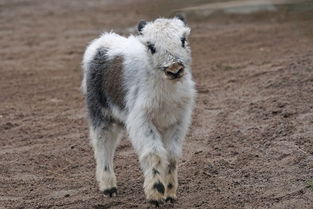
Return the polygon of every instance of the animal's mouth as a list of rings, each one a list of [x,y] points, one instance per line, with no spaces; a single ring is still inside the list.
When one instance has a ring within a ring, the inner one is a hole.
[[[180,63],[175,63],[169,66],[170,67],[165,67],[164,70],[164,72],[166,76],[169,80],[178,80],[183,77],[185,73],[184,70],[184,65]]]

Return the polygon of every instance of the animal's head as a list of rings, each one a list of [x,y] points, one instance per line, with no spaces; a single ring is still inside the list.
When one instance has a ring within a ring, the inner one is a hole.
[[[178,80],[186,74],[190,70],[191,58],[191,52],[188,43],[188,37],[190,33],[190,28],[186,24],[185,19],[181,16],[177,16],[171,19],[159,18],[152,22],[140,21],[138,25],[139,39],[146,47],[146,52],[149,58],[151,64],[155,70],[158,70],[164,74],[167,79],[174,80]]]

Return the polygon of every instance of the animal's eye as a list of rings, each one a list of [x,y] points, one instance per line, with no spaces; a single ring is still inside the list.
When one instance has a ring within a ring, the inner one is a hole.
[[[181,40],[182,47],[185,48],[186,42],[186,38],[184,37],[182,37]]]
[[[150,50],[151,54],[154,54],[156,52],[155,45],[149,42],[147,44],[148,49]]]

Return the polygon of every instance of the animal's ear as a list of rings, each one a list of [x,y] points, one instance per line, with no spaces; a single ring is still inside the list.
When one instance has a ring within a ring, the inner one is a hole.
[[[181,14],[176,14],[175,18],[179,19],[180,20],[185,23],[185,26],[187,24],[186,21],[185,15]]]
[[[138,23],[138,30],[139,34],[142,34],[142,31],[145,26],[147,23],[146,21],[142,20]]]

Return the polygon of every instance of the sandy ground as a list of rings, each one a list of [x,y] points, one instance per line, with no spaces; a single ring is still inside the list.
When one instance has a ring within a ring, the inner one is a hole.
[[[174,204],[165,204],[162,208],[241,209],[260,208],[313,209],[313,187],[309,184],[313,179],[313,47],[312,19],[308,16],[285,11],[277,14],[217,17],[202,19],[190,18],[192,33],[190,41],[193,52],[193,71],[198,91],[197,105],[194,112],[192,126],[186,140],[183,157],[179,165],[179,180],[178,201]],[[89,144],[83,97],[79,89],[81,77],[80,64],[83,52],[87,43],[103,31],[112,29],[125,34],[142,18],[151,19],[157,12],[147,3],[136,4],[132,1],[83,1],[1,0],[0,5],[0,192],[0,208],[62,208],[66,209],[149,208],[145,200],[142,187],[143,179],[135,153],[126,137],[117,149],[115,164],[118,181],[118,197],[107,199],[98,191],[94,176],[95,166],[92,150]]]

